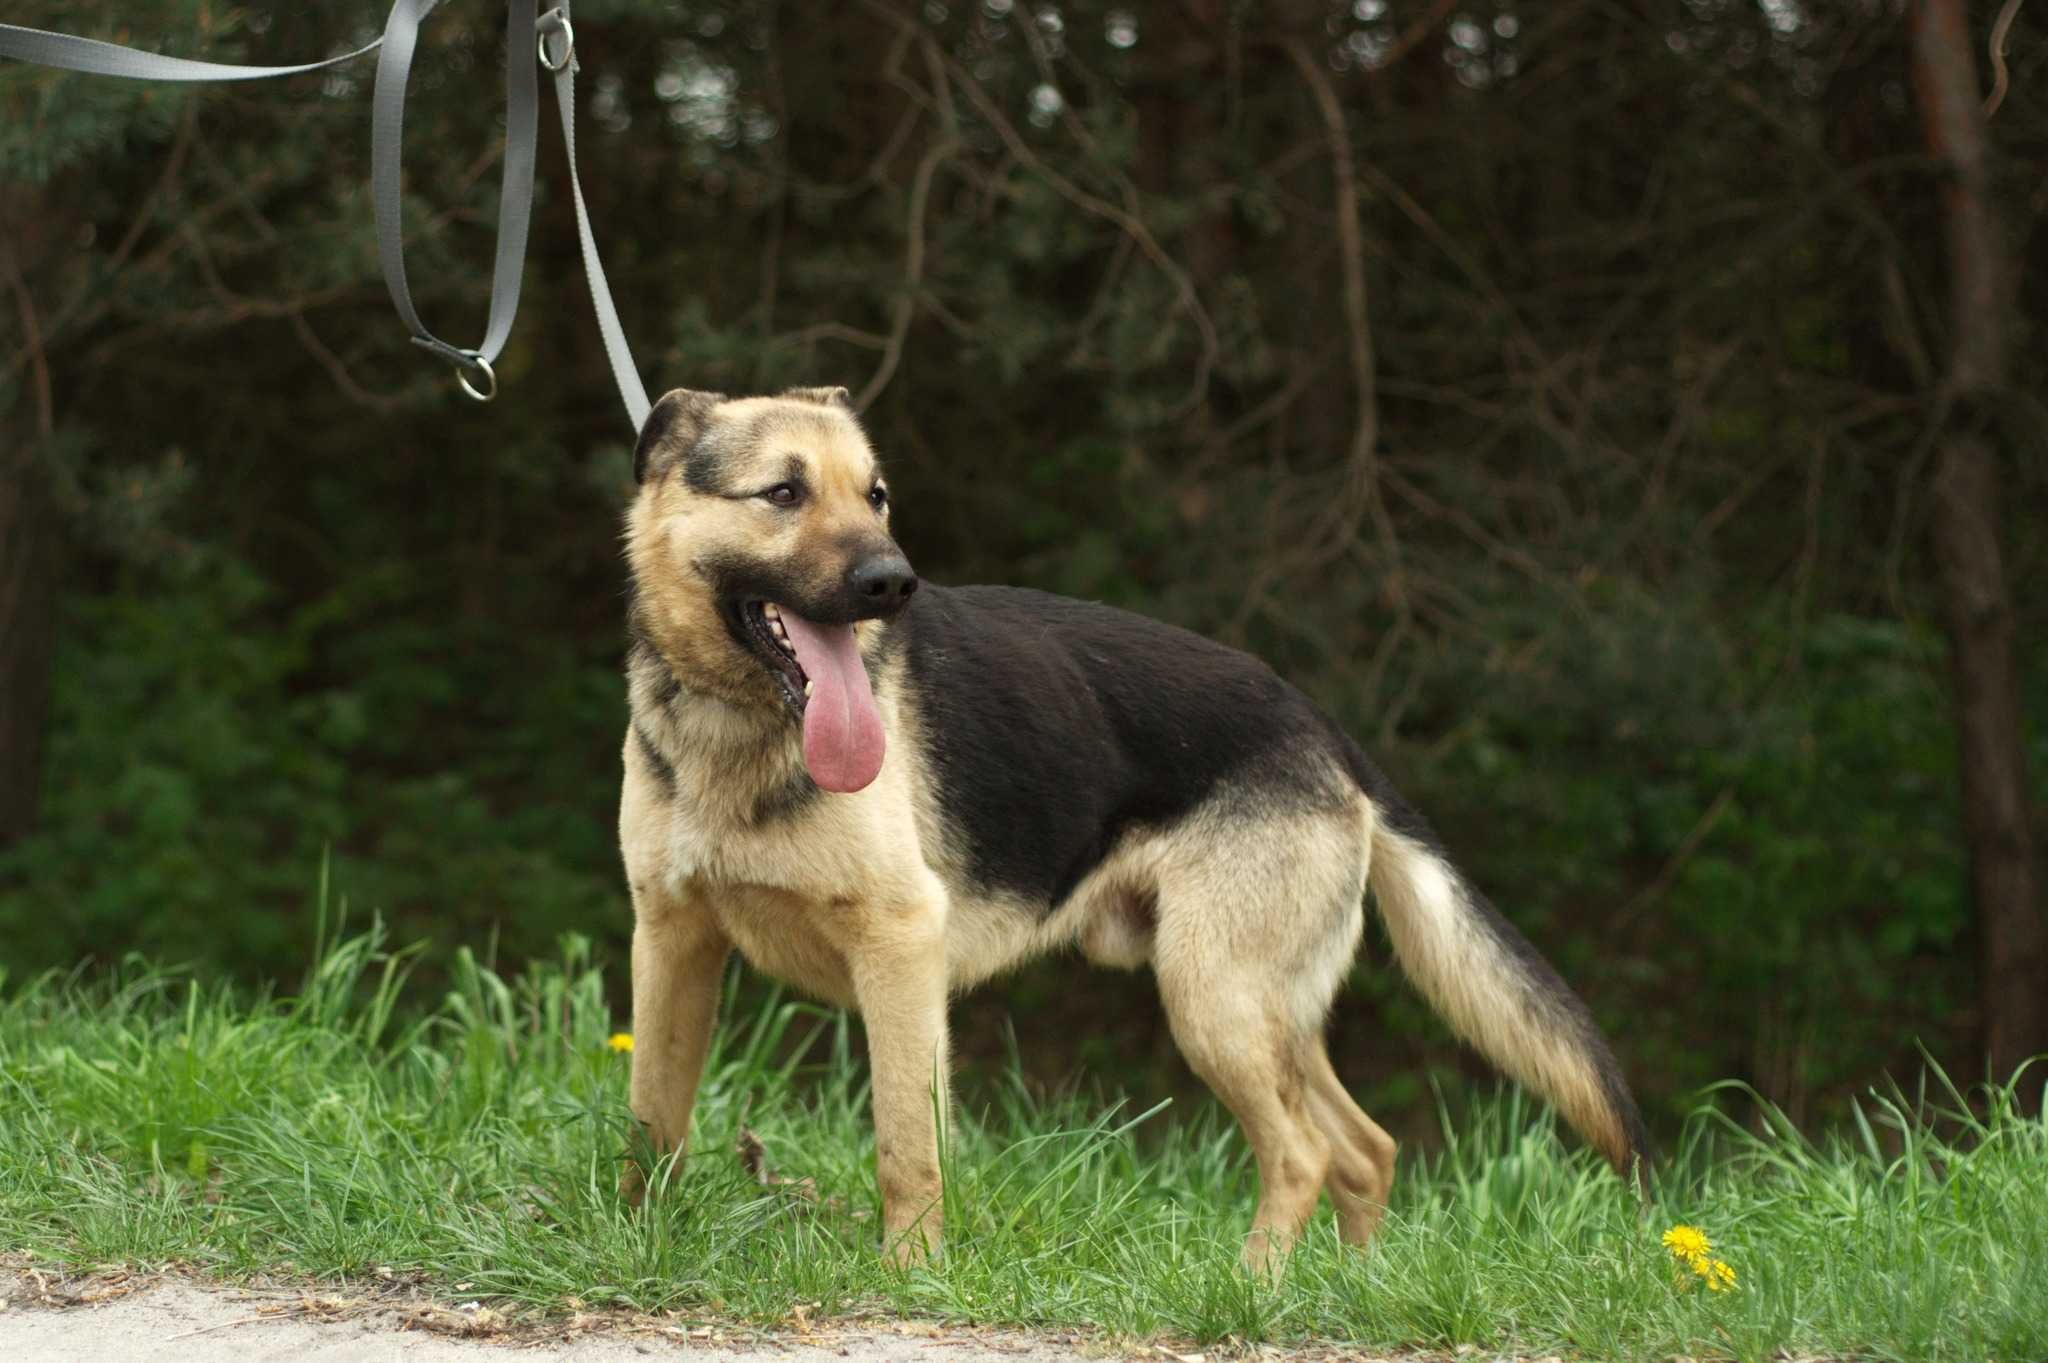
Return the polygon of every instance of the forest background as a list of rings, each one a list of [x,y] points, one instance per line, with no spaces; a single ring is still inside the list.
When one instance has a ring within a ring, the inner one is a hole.
[[[2048,189],[2048,11],[1937,0],[1367,0],[1263,5],[1222,0],[581,2],[580,157],[607,267],[651,390],[849,384],[892,475],[901,541],[928,578],[1027,584],[1145,611],[1255,651],[1339,716],[1434,820],[1457,857],[1591,1001],[1654,1113],[1667,1120],[1711,1081],[1736,1078],[1805,1123],[1932,1056],[1966,1079],[2048,1047],[2048,928],[2035,867],[2048,783],[2048,458],[2042,253]],[[146,955],[250,981],[296,979],[312,947],[318,885],[426,948],[422,992],[458,944],[514,965],[576,932],[621,967],[630,923],[613,830],[623,712],[620,521],[631,451],[584,294],[564,163],[548,117],[524,307],[491,406],[473,405],[403,337],[378,278],[367,183],[370,61],[290,81],[178,88],[0,65],[0,954],[8,980]],[[502,15],[482,0],[451,0],[426,23],[408,114],[406,225],[413,287],[431,327],[459,340],[481,329],[501,146]],[[1032,1076],[1154,1095],[1189,1091],[1148,984],[1066,960],[1029,969],[959,1005],[955,1033],[969,1069],[1018,1047]],[[222,61],[305,61],[373,38],[382,5],[27,0],[6,19]],[[1333,1021],[1332,1051],[1363,1103],[1408,1132],[1430,1121],[1429,1079],[1483,1074],[1398,980],[1376,932]]]

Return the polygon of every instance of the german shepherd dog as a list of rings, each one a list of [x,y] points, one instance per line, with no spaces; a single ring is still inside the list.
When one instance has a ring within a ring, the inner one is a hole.
[[[1180,1052],[1240,1122],[1257,1160],[1261,1193],[1244,1257],[1265,1265],[1284,1255],[1326,1189],[1344,1241],[1366,1243],[1388,1200],[1396,1145],[1340,1085],[1321,1039],[1327,1009],[1354,961],[1369,885],[1403,968],[1453,1027],[1508,1073],[1545,1096],[1626,1177],[1645,1167],[1642,1123],[1617,1065],[1581,1000],[1449,862],[1425,823],[1339,727],[1256,658],[1135,614],[1028,590],[922,584],[890,534],[891,497],[843,387],[740,399],[678,389],[657,402],[636,444],[637,491],[624,530],[632,584],[620,838],[634,906],[631,1107],[653,1150],[681,1158],[730,951],[822,1000],[860,1010],[869,1040],[885,1253],[908,1262],[938,1247],[949,996],[1036,955],[1071,945],[1100,965],[1152,968]],[[651,1172],[629,1162],[621,1190],[637,1201]]]

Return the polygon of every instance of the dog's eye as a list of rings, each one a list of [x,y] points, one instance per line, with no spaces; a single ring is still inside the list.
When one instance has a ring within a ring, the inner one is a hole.
[[[872,507],[878,511],[882,510],[888,503],[888,493],[885,487],[878,484],[873,486],[868,494],[868,499]]]
[[[762,495],[772,504],[781,507],[794,506],[800,499],[801,495],[797,486],[787,483],[774,486]]]

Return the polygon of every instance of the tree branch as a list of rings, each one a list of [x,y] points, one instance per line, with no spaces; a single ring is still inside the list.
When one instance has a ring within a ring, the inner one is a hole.
[[[1200,336],[1201,350],[1191,388],[1176,410],[1187,411],[1204,397],[1221,348],[1219,335],[1187,271],[1166,252],[1149,228],[1135,212],[1089,193],[1050,165],[1031,148],[974,77],[933,43],[929,50],[936,54],[948,75],[1017,161],[1031,170],[1063,198],[1093,216],[1104,219],[1125,232],[1172,284],[1180,309],[1188,313]],[[876,0],[862,0],[869,9],[899,25],[918,29],[917,21]]]
[[[7,282],[14,300],[24,339],[23,352],[27,357],[33,379],[39,437],[46,439],[54,433],[54,405],[51,375],[38,314],[13,250],[9,248],[0,257],[5,266]]]
[[[888,384],[899,365],[907,334],[916,309],[925,263],[925,216],[934,176],[942,163],[957,152],[960,144],[951,138],[931,145],[919,163],[909,196],[907,210],[907,239],[904,278],[900,295],[894,302],[891,326],[878,368],[852,402],[856,411],[864,411]]]
[[[1994,23],[1988,43],[1988,54],[1994,77],[1993,88],[1985,101],[1983,117],[1988,121],[1999,109],[2009,88],[2009,74],[2005,56],[2005,46],[2009,31],[2023,0],[2006,0]]]

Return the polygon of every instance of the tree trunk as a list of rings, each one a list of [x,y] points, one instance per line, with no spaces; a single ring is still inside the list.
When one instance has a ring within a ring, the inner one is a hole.
[[[1,185],[9,210],[0,216],[0,356],[28,356],[12,408],[0,404],[0,851],[29,833],[35,822],[56,624],[57,534],[47,460],[54,422],[51,376],[41,327],[29,282],[50,240],[47,196],[22,185]]]
[[[41,775],[41,758],[55,630],[56,587],[54,529],[45,468],[45,441],[34,434],[25,413],[0,414],[0,851],[11,845],[33,827]]]
[[[2006,1078],[2025,1058],[2048,1051],[2048,924],[2040,912],[2032,858],[2020,704],[2013,654],[2013,621],[2000,552],[1998,468],[1992,445],[1979,436],[1958,433],[1942,451],[1933,489],[1932,532],[1940,565],[1950,641],[1965,832],[1970,849],[1981,958],[1981,992],[1986,1056],[1993,1078]],[[2045,1073],[2036,1066],[2024,1087],[2030,1107],[2039,1103]]]
[[[1984,125],[1972,46],[1962,0],[1918,0],[1912,11],[1913,76],[1929,151],[1940,165],[1950,285],[1949,357],[1942,410],[1959,414],[1940,435],[1930,522],[1950,643],[1965,832],[1969,848],[1981,954],[1980,980],[1986,1057],[1993,1079],[2006,1079],[2025,1058],[2048,1051],[2048,924],[2038,900],[2010,601],[2000,547],[2000,472],[1994,426],[1981,420],[2006,383],[2012,268],[1989,195]],[[2022,1090],[2029,1111],[2038,1109],[2048,1069],[2035,1067]]]

